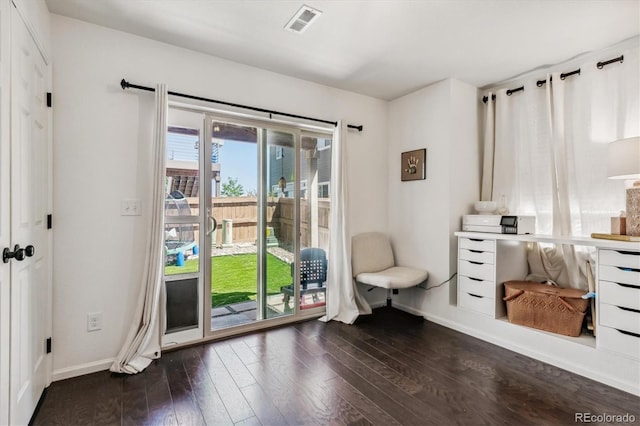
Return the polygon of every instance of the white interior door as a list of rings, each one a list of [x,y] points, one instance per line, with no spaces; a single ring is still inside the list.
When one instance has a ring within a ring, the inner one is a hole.
[[[10,144],[9,109],[10,101],[9,97],[10,77],[10,7],[9,2],[0,2],[0,250],[10,245]],[[0,424],[9,424],[9,354],[10,322],[10,266],[0,261]]]
[[[11,8],[11,165],[10,199],[11,209],[11,236],[9,246],[16,256],[9,261],[10,268],[11,316],[10,323],[10,393],[9,424],[27,424],[47,383],[48,358],[46,351],[47,332],[50,326],[50,279],[48,275],[50,259],[46,219],[48,208],[48,178],[49,172],[48,115],[46,103],[48,69],[31,36],[15,8]]]

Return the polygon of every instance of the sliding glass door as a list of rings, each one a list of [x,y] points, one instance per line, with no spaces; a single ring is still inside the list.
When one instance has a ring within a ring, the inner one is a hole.
[[[209,117],[207,127],[212,129],[213,138],[219,148],[221,190],[213,196],[211,202],[213,214],[220,226],[219,234],[212,246],[211,291],[211,326],[208,330],[213,335],[237,328],[241,329],[254,328],[257,322],[295,314],[295,266],[297,244],[296,229],[298,207],[295,196],[296,156],[299,132],[289,129],[265,128],[263,124],[218,117]]]
[[[295,127],[172,108],[167,149],[167,194],[165,206],[165,269],[163,346],[215,336],[223,336],[284,322],[306,315],[318,315],[324,311],[324,304],[328,231],[328,184],[330,177],[330,134],[310,133]]]
[[[207,263],[207,254],[202,252],[209,237],[208,227],[212,227],[209,220],[210,212],[200,207],[207,203],[207,182],[216,166],[205,159],[207,155],[205,145],[204,114],[170,108],[168,118],[169,127],[167,133],[164,212],[164,279],[161,302],[162,310],[162,346],[165,347],[201,339],[204,331],[202,317],[201,300],[204,294],[203,285],[206,281]]]

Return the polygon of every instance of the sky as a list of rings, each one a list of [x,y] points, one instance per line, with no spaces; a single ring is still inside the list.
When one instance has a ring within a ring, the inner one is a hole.
[[[221,165],[221,183],[226,183],[229,177],[233,178],[237,178],[239,183],[243,186],[245,192],[257,192],[257,144],[250,142],[224,141],[224,145],[220,147],[219,154],[219,161]]]
[[[244,142],[225,140],[223,145],[219,149],[219,162],[221,165],[221,183],[227,182],[229,178],[237,178],[239,183],[243,186],[245,192],[257,192],[257,144],[252,142]],[[169,132],[167,139],[167,158],[172,159],[186,161],[198,161],[198,151],[194,148],[197,144],[198,136],[173,133]]]

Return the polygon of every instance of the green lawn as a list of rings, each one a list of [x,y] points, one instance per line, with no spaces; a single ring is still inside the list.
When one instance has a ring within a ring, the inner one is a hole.
[[[257,258],[255,254],[242,254],[240,255],[218,256],[212,258],[212,308],[256,299],[256,290]],[[267,256],[267,293],[271,295],[280,293],[280,287],[291,283],[292,281],[289,264],[268,253]],[[170,266],[165,266],[165,275],[195,272],[197,271],[198,259],[186,260],[184,267]]]

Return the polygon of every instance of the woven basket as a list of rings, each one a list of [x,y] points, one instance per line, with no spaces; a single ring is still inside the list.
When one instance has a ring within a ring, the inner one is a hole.
[[[540,283],[536,283],[524,281],[509,281],[504,284],[506,296],[502,299],[506,302],[507,310],[507,315],[509,322],[560,334],[575,337],[580,335],[585,314],[589,301],[581,298],[586,292],[577,289],[563,288]]]

